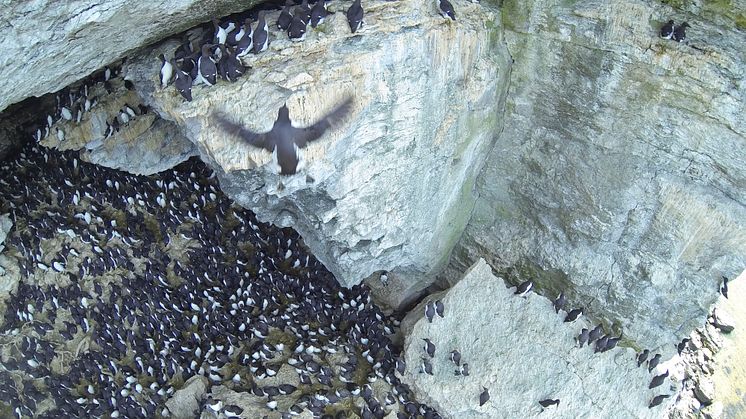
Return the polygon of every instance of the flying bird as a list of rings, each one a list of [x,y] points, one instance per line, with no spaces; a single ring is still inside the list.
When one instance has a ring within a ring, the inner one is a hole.
[[[297,128],[293,126],[289,116],[289,111],[286,104],[279,109],[278,116],[271,130],[264,133],[255,133],[229,120],[221,114],[212,114],[223,130],[240,137],[251,146],[262,148],[273,153],[273,159],[280,175],[291,175],[296,173],[302,160],[301,150],[309,143],[319,139],[329,128],[338,123],[348,115],[352,109],[353,97],[349,97],[314,124],[305,128]]]

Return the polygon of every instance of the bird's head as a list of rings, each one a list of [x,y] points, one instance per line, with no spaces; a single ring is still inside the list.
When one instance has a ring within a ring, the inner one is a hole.
[[[286,104],[285,104],[279,109],[278,114],[278,122],[282,121],[284,122],[288,122],[290,121],[289,114],[289,110]]]

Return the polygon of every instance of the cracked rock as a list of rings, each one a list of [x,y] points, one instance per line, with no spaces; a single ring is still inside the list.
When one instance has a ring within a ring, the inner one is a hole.
[[[194,418],[200,407],[200,402],[206,393],[208,381],[205,376],[196,375],[186,381],[184,387],[174,393],[172,397],[165,403],[170,412],[170,417],[178,419],[183,418]]]
[[[526,298],[517,297],[502,279],[494,276],[485,261],[480,259],[464,274],[463,278],[441,297],[445,308],[445,318],[436,316],[430,324],[421,310],[413,310],[403,323],[414,322],[404,346],[407,370],[403,378],[420,400],[436,408],[443,417],[452,418],[538,417],[542,411],[539,400],[560,399],[560,406],[550,408],[552,417],[660,417],[672,402],[669,398],[656,408],[648,409],[649,400],[662,392],[647,389],[651,378],[646,369],[636,367],[634,349],[620,347],[596,355],[591,348],[576,348],[574,339],[583,327],[588,327],[583,318],[573,323],[562,323],[566,312],[555,313],[551,301],[531,292]],[[448,355],[453,349],[461,352],[461,361],[469,364],[470,376],[454,375],[456,367]],[[429,338],[436,347],[434,358],[430,358],[423,349],[423,338]],[[420,373],[419,366],[423,357],[432,365],[433,375]],[[478,401],[484,386],[489,390],[492,399],[480,407]]]

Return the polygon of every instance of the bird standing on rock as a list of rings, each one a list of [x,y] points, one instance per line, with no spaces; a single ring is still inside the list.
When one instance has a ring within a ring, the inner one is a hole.
[[[671,38],[673,34],[674,26],[674,21],[670,19],[667,23],[662,26],[660,32],[660,36],[665,39],[671,39]]]
[[[683,42],[686,38],[685,30],[690,25],[686,22],[685,22],[680,25],[679,25],[674,28],[673,35],[672,39],[677,42]]]
[[[355,0],[348,10],[347,13],[347,17],[349,25],[353,34],[364,24],[363,19],[364,13],[363,9],[361,5],[361,0]]]
[[[447,0],[436,0],[438,3],[439,12],[444,18],[453,20],[454,22],[456,19],[455,12],[453,7],[451,3]]]
[[[350,113],[353,103],[353,99],[349,97],[322,118],[317,122],[308,128],[297,128],[293,126],[289,116],[287,105],[283,105],[279,110],[277,118],[271,130],[265,133],[255,133],[227,119],[221,114],[212,114],[219,124],[225,131],[237,135],[250,145],[264,149],[273,153],[273,159],[280,175],[291,175],[296,173],[303,165],[301,149],[311,142],[318,140],[329,128],[338,123]]]

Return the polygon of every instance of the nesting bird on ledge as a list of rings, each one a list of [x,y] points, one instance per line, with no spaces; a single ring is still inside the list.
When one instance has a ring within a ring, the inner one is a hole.
[[[340,122],[350,113],[353,102],[353,97],[349,97],[314,124],[306,128],[297,128],[293,126],[289,116],[287,105],[283,105],[279,110],[277,118],[271,130],[265,133],[255,133],[229,120],[221,114],[212,114],[224,131],[237,135],[250,145],[272,152],[275,165],[280,175],[291,175],[296,173],[302,161],[301,149],[311,142],[320,138],[327,129]]]

